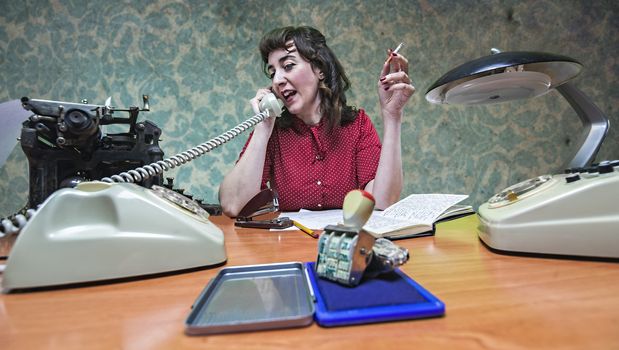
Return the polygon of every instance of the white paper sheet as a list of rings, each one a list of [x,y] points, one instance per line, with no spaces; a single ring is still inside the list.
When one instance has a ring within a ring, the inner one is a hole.
[[[18,143],[17,139],[21,133],[22,123],[32,115],[32,112],[25,110],[22,106],[20,100],[13,100],[0,104],[0,167],[2,167],[13,150]]]

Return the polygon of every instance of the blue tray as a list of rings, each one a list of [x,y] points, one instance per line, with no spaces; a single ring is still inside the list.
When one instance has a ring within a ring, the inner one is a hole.
[[[317,277],[314,262],[307,262],[306,269],[316,300],[314,318],[319,325],[327,327],[390,321],[441,316],[445,314],[445,304],[429,292],[399,269],[389,274],[385,274],[372,279],[366,280],[354,288],[348,287]]]

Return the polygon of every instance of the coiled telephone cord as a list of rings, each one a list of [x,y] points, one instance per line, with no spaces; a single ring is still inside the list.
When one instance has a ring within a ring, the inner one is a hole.
[[[115,182],[122,183],[130,183],[139,182],[189,162],[197,158],[231,140],[235,137],[269,117],[269,112],[265,111],[253,116],[240,124],[218,136],[197,146],[166,159],[162,160],[131,170],[109,177],[102,178],[101,181],[109,183]]]
[[[18,233],[26,224],[29,219],[33,216],[36,211],[35,209],[27,209],[24,214],[20,213],[16,214],[9,218],[5,218],[0,221],[0,239],[6,235],[10,235]]]
[[[187,163],[222,145],[266,119],[271,115],[269,109],[255,115],[231,129],[212,139],[197,146],[166,159],[109,177],[102,178],[101,181],[109,183],[133,183],[142,181],[171,169]],[[0,238],[12,234],[17,234],[26,224],[36,211],[35,209],[27,209],[24,214],[18,214],[0,221]]]

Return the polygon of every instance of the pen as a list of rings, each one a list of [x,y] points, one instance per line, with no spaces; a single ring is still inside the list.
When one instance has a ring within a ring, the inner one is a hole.
[[[308,235],[314,238],[318,238],[319,236],[314,231],[307,227],[294,220],[292,220],[294,226],[296,227]]]

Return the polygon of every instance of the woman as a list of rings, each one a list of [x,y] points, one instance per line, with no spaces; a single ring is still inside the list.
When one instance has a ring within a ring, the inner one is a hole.
[[[257,125],[247,141],[235,166],[225,177],[220,187],[220,202],[226,215],[234,218],[249,200],[268,185],[277,190],[281,211],[298,210],[302,208],[316,210],[342,207],[344,196],[351,190],[361,188],[373,194],[377,208],[382,209],[398,201],[402,187],[401,136],[401,123],[403,107],[415,91],[407,74],[408,62],[405,57],[390,51],[387,61],[383,65],[377,85],[383,122],[382,148],[375,128],[364,110],[358,110],[346,104],[345,92],[350,84],[341,65],[326,43],[325,37],[316,29],[309,27],[286,27],[272,30],[261,39],[260,48],[265,71],[271,79],[271,86],[257,91],[256,95],[250,102],[255,113],[259,112],[258,104],[265,94],[273,92],[284,104],[285,110],[280,118],[270,118]]]

